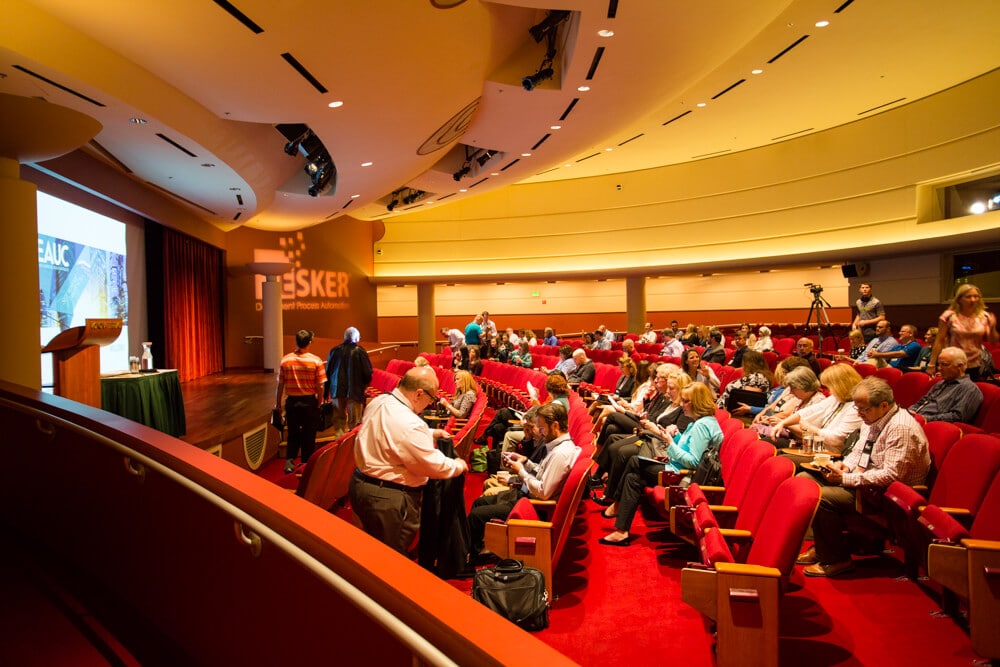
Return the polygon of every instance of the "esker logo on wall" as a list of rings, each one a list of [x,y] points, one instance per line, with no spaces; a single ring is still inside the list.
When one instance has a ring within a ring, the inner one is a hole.
[[[293,235],[279,238],[280,250],[254,250],[255,261],[265,261],[290,262],[293,268],[281,276],[283,310],[346,310],[350,308],[349,274],[345,272],[315,267],[315,257],[308,262],[304,261],[307,249],[302,232]],[[258,274],[255,278],[255,297],[257,301],[256,307],[258,311],[262,309],[261,298],[261,286],[265,278]]]

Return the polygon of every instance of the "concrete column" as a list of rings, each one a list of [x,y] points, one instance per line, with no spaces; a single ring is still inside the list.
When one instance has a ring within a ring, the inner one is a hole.
[[[4,257],[0,265],[0,282],[2,286],[2,310],[4,322],[0,327],[0,378],[36,390],[41,388],[41,342],[39,334],[40,314],[36,185],[20,180],[20,168],[18,160],[0,157],[0,234],[0,247],[4,247]]]
[[[627,333],[641,333],[647,320],[646,303],[646,293],[645,289],[646,281],[646,276],[631,276],[626,278]]]
[[[263,365],[265,370],[275,371],[279,368],[283,353],[282,344],[283,334],[282,287],[279,275],[266,275],[262,285],[263,347]]]
[[[417,288],[418,326],[418,352],[436,352],[435,347],[436,329],[435,324],[436,320],[435,301],[435,284],[418,284]]]

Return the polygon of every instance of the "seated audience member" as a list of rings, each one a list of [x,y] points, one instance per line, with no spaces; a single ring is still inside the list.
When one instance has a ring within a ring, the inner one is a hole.
[[[481,436],[474,439],[474,445],[486,445],[489,438],[494,449],[501,443],[511,427],[511,423],[518,419],[518,414],[510,408],[505,407],[496,411],[492,419],[484,430]],[[569,411],[569,401],[568,396],[570,388],[565,378],[556,372],[552,372],[546,377],[545,388],[548,395],[548,402],[555,402],[561,404],[565,410]],[[532,405],[542,405],[534,395],[531,399]]]
[[[499,337],[497,344],[494,349],[495,359],[501,363],[509,363],[514,347],[510,340],[508,332],[502,332]]]
[[[474,347],[469,349],[468,369],[473,375],[478,377],[482,374],[483,364],[480,355],[480,350]]]
[[[774,377],[767,365],[762,353],[748,349],[743,357],[742,369],[743,375],[728,384],[717,401],[717,407],[725,408],[731,392],[737,389],[744,389],[758,391],[765,393],[769,393],[774,381]],[[738,338],[743,335],[738,333]]]
[[[923,346],[916,340],[917,328],[913,325],[908,324],[900,326],[898,342],[894,349],[885,352],[874,350],[868,352],[869,361],[873,359],[880,364],[886,363],[890,366],[904,370],[917,364],[917,358]]]
[[[672,357],[679,358],[683,356],[684,350],[684,345],[675,336],[675,330],[667,328],[662,331],[664,342],[663,348],[661,352],[661,356]]]
[[[637,413],[642,410],[642,398],[653,388],[656,371],[659,363],[643,361],[636,365],[636,370],[633,389],[628,396],[616,395],[610,395],[608,402],[596,401],[590,406],[589,411],[594,421],[593,432],[598,435],[603,428],[605,419],[611,414],[617,412],[632,412]]]
[[[594,333],[595,343],[594,349],[607,350],[611,350],[616,337],[609,331],[606,326],[602,324],[598,328]]]
[[[743,333],[746,340],[747,347],[750,349],[755,349],[755,346],[757,338],[755,334],[753,333],[749,323],[744,323],[739,327],[739,332]]]
[[[522,337],[522,341],[526,340],[531,347],[534,347],[538,345],[537,338],[533,330],[529,329],[524,332],[524,334]]]
[[[864,340],[863,332],[859,329],[852,329],[848,335],[850,347],[848,355],[834,354],[834,359],[840,361],[847,361],[853,363],[864,353],[867,346]]]
[[[623,356],[634,357],[635,353],[635,344],[634,340],[630,339],[625,339],[622,343],[622,352]]]
[[[914,365],[905,370],[926,372],[926,368],[929,362],[933,349],[933,345],[938,333],[938,327],[931,327],[925,332],[924,339],[924,343]]]
[[[520,344],[521,338],[518,334],[512,327],[507,327],[506,331],[508,339],[515,350]]]
[[[796,357],[787,357],[778,363],[774,372],[772,386],[764,406],[752,406],[742,403],[737,403],[730,411],[731,415],[742,419],[747,423],[753,421],[759,414],[779,401],[783,404],[792,398],[785,384],[785,378],[789,370],[800,365],[808,368],[808,363]],[[771,408],[776,412],[780,412],[780,408]]]
[[[609,346],[604,349],[612,349],[613,345],[616,341],[617,337],[613,330],[607,328],[602,325],[603,330],[605,339]]]
[[[796,350],[795,355],[806,360],[815,374],[819,377],[821,370],[814,349],[814,344],[812,340],[806,337],[801,337],[796,343]]]
[[[559,347],[558,353],[560,358],[560,362],[556,364],[552,371],[558,371],[568,378],[571,373],[575,370],[577,366],[576,362],[573,358],[573,349],[568,345],[564,344]],[[541,367],[542,372],[550,373],[550,369]]]
[[[619,494],[611,498],[614,502],[603,511],[605,518],[615,518],[615,530],[599,540],[601,544],[624,547],[630,544],[629,530],[645,486],[658,483],[658,473],[664,469],[678,472],[684,469],[695,470],[707,448],[720,446],[723,438],[723,433],[715,417],[715,406],[710,389],[702,383],[695,382],[687,386],[681,393],[684,412],[693,421],[682,434],[673,436],[667,447],[663,462],[644,461],[638,456],[631,458],[627,464],[618,489],[611,492]]]
[[[713,393],[713,395],[717,393],[720,386],[720,380],[711,367],[701,357],[697,349],[687,349],[682,358],[683,363],[682,368],[691,378],[692,382],[701,382],[707,385]]]
[[[466,346],[458,349],[453,356],[452,361],[452,366],[453,370],[469,370],[469,365],[470,355],[472,350],[478,350],[477,346],[470,347]]]
[[[733,355],[729,362],[726,365],[736,368],[740,368],[742,365],[744,355],[749,348],[746,336],[742,331],[738,331],[734,336],[733,341],[735,350]]]
[[[641,448],[645,447],[650,457],[665,456],[667,448],[674,436],[684,432],[692,420],[684,411],[681,401],[682,390],[690,384],[688,375],[678,369],[670,372],[666,380],[666,395],[669,401],[666,407],[655,420],[647,419],[640,420],[640,429],[636,435],[623,433],[610,436],[606,445],[601,449],[596,458],[599,476],[606,469],[608,473],[606,491],[603,498],[595,498],[595,502],[607,506],[611,504],[613,498],[620,497],[620,483],[629,460],[640,453]]]
[[[766,416],[762,412],[750,427],[760,434],[761,438],[779,447],[787,447],[793,439],[791,433],[786,429],[778,424],[796,411],[819,402],[823,400],[823,394],[820,390],[819,380],[808,366],[791,369],[785,377],[785,382],[789,391],[798,402],[785,404],[780,413],[776,413]]]
[[[568,433],[568,417],[566,409],[560,403],[549,403],[539,408],[535,422],[539,437],[544,441],[548,452],[539,464],[535,464],[522,454],[512,453],[508,455],[507,464],[513,471],[512,479],[515,483],[509,491],[491,496],[482,496],[474,501],[468,515],[468,520],[473,553],[478,553],[480,557],[490,555],[483,553],[485,526],[491,519],[506,519],[519,499],[525,497],[542,500],[548,500],[557,498],[580,451]]]
[[[624,356],[619,359],[618,364],[621,370],[621,373],[612,396],[630,400],[636,387],[637,366],[634,360],[628,356]]]
[[[554,333],[554,330],[550,327],[546,327],[544,331],[543,345],[553,347],[560,345],[558,339]]]
[[[681,341],[683,345],[688,347],[701,345],[701,338],[699,337],[698,330],[695,324],[690,323],[686,326],[684,334],[681,338]]]
[[[857,491],[862,488],[881,489],[898,480],[912,486],[924,483],[930,463],[927,440],[919,424],[910,413],[896,406],[891,387],[878,377],[869,377],[858,383],[853,392],[854,409],[860,414],[863,422],[857,443],[843,461],[831,462],[819,478],[822,488],[821,499],[812,523],[814,546],[798,556],[798,564],[807,565],[803,572],[806,576],[821,577],[835,576],[853,570],[849,541],[843,534],[848,527],[847,516],[857,515]]]
[[[440,403],[448,412],[452,416],[458,419],[467,419],[471,413],[477,397],[479,388],[471,373],[466,370],[458,370],[454,376],[456,388],[454,402],[449,401],[445,396],[440,396]]]
[[[448,344],[453,354],[457,352],[458,349],[466,346],[464,332],[456,328],[441,327],[440,331],[446,338],[448,340]]]
[[[583,337],[583,349],[599,349],[594,335],[592,332],[584,332]]]
[[[511,354],[510,363],[513,365],[519,366],[527,368],[532,368],[532,358],[530,350],[530,346],[526,338],[520,340],[516,350]]]
[[[639,410],[617,410],[606,415],[597,439],[597,444],[602,447],[612,435],[623,433],[632,434],[638,428],[643,417],[654,421],[667,406],[669,402],[665,395],[666,385],[666,379],[672,369],[671,364],[661,364],[656,367],[656,372],[652,379],[651,387],[642,395],[637,394],[634,398],[633,405],[639,404]]]
[[[971,423],[983,401],[983,393],[966,373],[967,356],[959,347],[947,347],[942,350],[938,357],[937,369],[941,380],[932,386],[925,395],[910,408],[910,413],[922,415],[927,421],[941,421]]]
[[[889,352],[898,346],[898,342],[891,332],[891,323],[887,320],[880,320],[875,327],[876,335],[868,344],[865,349],[856,360],[856,363],[876,363],[876,359],[870,356],[872,352]]]
[[[585,351],[580,347],[573,352],[573,359],[576,364],[576,368],[566,377],[571,384],[587,383],[592,384],[596,374],[596,370],[593,361],[588,358]]]
[[[640,342],[648,344],[655,344],[657,341],[657,335],[651,323],[647,322],[644,326],[644,330],[640,337]]]
[[[717,329],[712,329],[709,333],[708,344],[701,356],[703,360],[721,365],[725,365],[725,351],[723,345],[723,335],[721,331]]]
[[[523,454],[536,463],[540,462],[547,450],[537,451],[539,445],[545,444],[538,439],[535,427],[535,420],[540,406],[531,406],[524,414],[521,419],[521,428],[512,427],[504,436],[501,451],[506,452],[512,451]]]
[[[429,361],[425,357],[421,356],[417,356],[414,360],[414,367],[429,367],[430,365]]]
[[[774,347],[771,337],[771,331],[769,327],[765,326],[761,326],[758,331],[759,335],[752,347],[755,350],[761,352],[769,351],[774,352]]]
[[[835,455],[840,454],[847,436],[861,426],[861,416],[853,408],[852,399],[853,391],[862,378],[853,367],[846,364],[833,364],[823,371],[820,377],[820,383],[830,391],[829,396],[812,405],[802,407],[776,423],[776,429],[785,428],[791,435],[791,439],[801,442],[804,435],[812,435],[822,439],[825,449]]]

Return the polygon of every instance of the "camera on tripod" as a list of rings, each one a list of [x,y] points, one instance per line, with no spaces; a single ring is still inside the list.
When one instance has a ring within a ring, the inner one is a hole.
[[[812,283],[807,283],[803,285],[809,288],[812,294],[817,297],[822,293],[824,288],[820,285]]]

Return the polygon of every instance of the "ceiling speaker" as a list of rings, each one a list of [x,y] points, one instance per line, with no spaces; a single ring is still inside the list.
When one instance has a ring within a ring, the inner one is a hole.
[[[854,263],[852,264],[844,264],[841,268],[843,277],[847,278],[864,277],[868,275],[869,271],[869,263]]]

